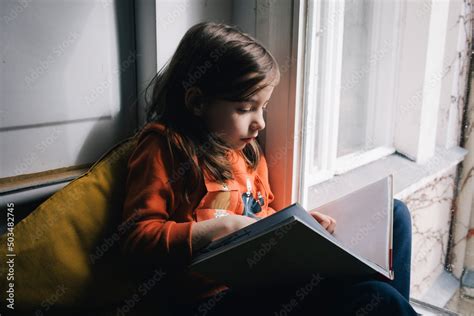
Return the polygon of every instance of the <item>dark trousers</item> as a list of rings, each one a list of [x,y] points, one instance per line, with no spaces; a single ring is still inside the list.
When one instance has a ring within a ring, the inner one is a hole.
[[[393,261],[395,280],[388,280],[377,277],[355,278],[319,278],[316,273],[313,280],[306,284],[296,287],[280,289],[269,289],[260,294],[251,297],[236,292],[231,289],[220,293],[195,304],[176,306],[175,315],[266,315],[276,316],[297,315],[417,315],[409,303],[411,249],[411,218],[407,206],[401,201],[394,199]]]

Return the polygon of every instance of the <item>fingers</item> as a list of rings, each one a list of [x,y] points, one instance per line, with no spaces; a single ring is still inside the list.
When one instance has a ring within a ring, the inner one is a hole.
[[[331,223],[330,224],[327,228],[328,232],[331,232],[329,233],[333,234],[335,230],[336,222],[333,218],[329,217],[331,219]]]
[[[314,210],[311,214],[328,232],[332,234],[334,232],[336,224],[336,220],[329,216],[315,211]]]

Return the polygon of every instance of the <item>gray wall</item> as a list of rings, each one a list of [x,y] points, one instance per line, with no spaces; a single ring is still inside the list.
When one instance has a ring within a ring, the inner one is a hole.
[[[132,1],[101,1],[77,0],[63,1],[49,0],[31,1],[1,0],[0,5],[0,40],[1,44],[0,83],[0,143],[1,151],[0,178],[32,173],[93,162],[110,146],[128,134],[137,124],[136,111],[133,105],[136,95],[135,71],[134,14]]]

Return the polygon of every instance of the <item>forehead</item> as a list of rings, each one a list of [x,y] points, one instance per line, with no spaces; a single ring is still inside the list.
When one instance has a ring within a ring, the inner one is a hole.
[[[258,90],[252,95],[247,99],[250,101],[254,101],[258,102],[260,101],[267,102],[270,97],[273,91],[274,87],[270,85],[268,85]]]

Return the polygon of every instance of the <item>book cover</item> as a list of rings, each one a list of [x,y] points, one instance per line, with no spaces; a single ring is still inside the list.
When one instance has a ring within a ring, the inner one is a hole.
[[[334,217],[337,222],[334,234],[328,232],[299,204],[295,203],[255,223],[213,242],[194,255],[189,270],[236,288],[250,288],[297,284],[307,281],[316,274],[324,276],[358,276],[378,273],[390,279],[394,278],[391,261],[393,214],[393,201],[392,176],[389,176],[314,209]]]

